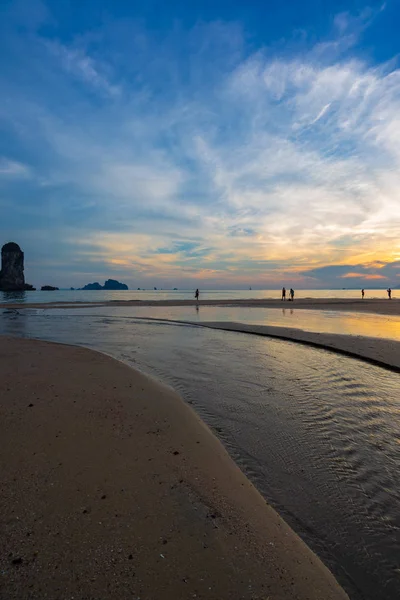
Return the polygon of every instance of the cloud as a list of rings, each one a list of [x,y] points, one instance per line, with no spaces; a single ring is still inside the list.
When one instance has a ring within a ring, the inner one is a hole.
[[[341,278],[345,279],[349,279],[360,278],[368,280],[384,280],[388,278],[384,276],[379,274],[358,273],[356,272],[350,272],[340,276]]]
[[[331,105],[331,103],[330,102],[323,106],[318,114],[310,123],[310,125],[314,125],[318,121],[326,114],[329,109]]]
[[[82,48],[76,47],[68,47],[56,41],[44,42],[49,51],[60,63],[63,68],[69,73],[91,87],[107,94],[112,97],[117,96],[121,93],[121,89],[118,85],[110,83],[106,75],[107,67],[86,54]]]
[[[30,171],[29,167],[17,161],[11,160],[4,157],[0,157],[0,177],[14,178],[18,179],[22,178],[24,179],[30,176]]]
[[[312,53],[315,58],[332,60],[334,58],[338,59],[351,49],[357,45],[364,32],[372,25],[375,20],[386,8],[386,3],[382,3],[374,7],[367,6],[356,14],[346,11],[336,14],[333,20],[333,29],[331,39],[325,40],[319,43],[312,49]]]

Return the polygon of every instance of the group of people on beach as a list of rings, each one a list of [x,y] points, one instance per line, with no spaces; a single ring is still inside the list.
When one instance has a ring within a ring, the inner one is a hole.
[[[290,288],[288,301],[294,301],[294,290],[291,288]],[[282,289],[282,295],[281,299],[282,301],[286,301],[286,289],[284,286]]]
[[[290,288],[288,301],[294,301],[294,297],[295,293],[293,289],[294,288]],[[282,301],[286,301],[286,289],[284,286],[282,289],[282,294],[281,299]],[[392,292],[391,287],[387,289],[388,298],[391,299],[392,295]],[[199,300],[199,289],[196,289],[195,294],[195,298],[198,303]],[[361,293],[362,299],[364,299],[365,295],[365,290],[363,289],[362,288]]]

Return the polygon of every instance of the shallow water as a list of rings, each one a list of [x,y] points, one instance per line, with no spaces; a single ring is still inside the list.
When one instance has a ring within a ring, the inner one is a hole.
[[[291,343],[234,333],[150,321],[121,318],[112,314],[106,315],[102,315],[55,314],[50,311],[27,311],[23,314],[7,313],[1,315],[0,332],[84,345],[101,350],[147,372],[172,385],[191,404],[222,440],[234,458],[263,494],[332,569],[353,598],[399,600],[400,591],[400,375],[345,357]]]

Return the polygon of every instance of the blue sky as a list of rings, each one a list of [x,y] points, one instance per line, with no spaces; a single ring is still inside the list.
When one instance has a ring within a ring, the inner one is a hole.
[[[117,0],[69,1],[3,1],[0,10],[0,242],[17,241],[26,253],[26,280],[37,285],[76,286],[114,276],[132,287],[279,287],[283,284],[301,288],[400,285],[400,101],[399,41],[396,26],[400,21],[400,2],[322,1],[170,1],[122,2]]]

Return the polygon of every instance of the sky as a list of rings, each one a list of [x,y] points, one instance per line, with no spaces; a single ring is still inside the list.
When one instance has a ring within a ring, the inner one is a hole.
[[[323,0],[130,0],[3,0],[0,7],[0,244],[15,240],[25,252],[25,279],[35,285],[78,286],[112,277],[134,287],[223,289],[293,287],[297,289],[400,286],[400,134],[399,1]]]

